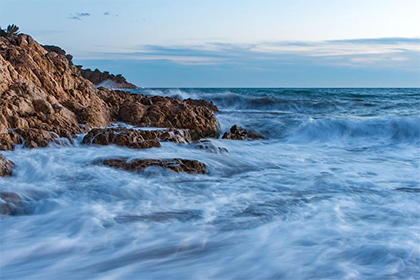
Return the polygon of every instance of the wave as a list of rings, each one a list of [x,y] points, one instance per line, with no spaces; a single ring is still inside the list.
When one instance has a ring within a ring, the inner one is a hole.
[[[269,90],[265,91],[251,92],[258,95],[252,95],[249,89],[244,89],[242,93],[238,93],[227,90],[212,91],[198,90],[190,90],[186,91],[179,89],[170,89],[166,90],[154,89],[146,89],[136,92],[142,94],[154,96],[163,96],[176,98],[184,100],[189,98],[196,99],[203,99],[207,101],[212,102],[222,110],[248,110],[271,111],[285,111],[301,113],[312,113],[326,110],[331,111],[336,110],[341,105],[339,101],[330,99],[304,98],[297,96],[300,94],[307,96],[310,91],[291,91],[298,95],[294,96],[288,91],[283,91],[281,96],[274,96]]]
[[[298,142],[345,142],[350,143],[366,141],[372,143],[382,142],[383,143],[405,143],[418,145],[420,142],[420,118],[378,118],[364,119],[358,118],[348,119],[316,119],[308,118],[295,127],[292,127],[286,134],[287,141]]]

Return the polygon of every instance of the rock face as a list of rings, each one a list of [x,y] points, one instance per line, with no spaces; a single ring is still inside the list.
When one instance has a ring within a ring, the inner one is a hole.
[[[222,137],[222,139],[239,140],[243,140],[247,139],[252,140],[260,139],[264,139],[264,136],[258,133],[250,131],[248,131],[236,125],[235,125],[230,128],[230,132],[228,133],[227,131]]]
[[[0,155],[0,177],[7,176],[11,176],[12,174],[12,170],[14,166],[14,163],[11,161],[7,159],[1,154]]]
[[[71,139],[77,134],[88,132],[91,128],[108,126],[113,122],[120,121],[137,126],[167,127],[189,129],[193,139],[208,137],[219,137],[219,124],[214,114],[218,108],[212,104],[201,100],[180,100],[162,97],[148,97],[121,91],[115,91],[103,88],[96,89],[94,85],[80,75],[80,68],[72,64],[71,60],[55,48],[50,47],[48,51],[40,45],[29,35],[21,34],[13,38],[0,37],[0,150],[12,150],[15,145],[24,143],[29,148],[44,147],[59,136]]]
[[[177,128],[190,130],[192,140],[196,140],[207,137],[216,138],[220,135],[220,125],[214,113],[218,111],[214,104],[201,100],[194,100],[190,99],[184,100],[158,96],[149,97],[138,94],[131,94],[121,91],[112,91],[104,89],[101,92],[103,100],[112,108],[112,117],[118,121],[124,122],[131,125],[143,127]]]
[[[136,159],[129,161],[126,159],[107,159],[102,161],[102,164],[106,165],[110,167],[116,168],[139,173],[143,172],[147,167],[158,166],[169,169],[176,172],[186,172],[192,174],[208,174],[207,170],[206,165],[196,160],[189,160],[176,158],[174,159]]]
[[[81,69],[81,75],[85,78],[92,82],[93,84],[98,85],[107,81],[112,81],[115,85],[115,87],[119,88],[123,88],[132,89],[137,88],[137,86],[131,83],[127,82],[125,78],[120,74],[117,75],[111,74],[107,71],[102,72],[96,68],[93,72],[91,69]]]

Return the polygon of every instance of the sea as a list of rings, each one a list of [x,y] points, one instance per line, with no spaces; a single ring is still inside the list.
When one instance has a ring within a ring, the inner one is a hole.
[[[0,179],[0,191],[16,193],[24,199],[19,215],[4,215],[0,217],[0,279],[314,279],[420,279],[420,88],[377,88],[373,89],[351,88],[290,88],[211,88],[185,89],[135,89],[132,93],[208,100],[217,105],[221,131],[226,132],[235,124],[263,135],[265,139],[240,141],[210,138],[206,149],[199,149],[197,144],[162,143],[162,148],[135,150],[114,146],[87,146],[82,144],[83,134],[73,143],[62,141],[62,145],[52,144],[48,148],[16,150],[2,153],[16,164],[13,177]],[[152,166],[139,174],[93,164],[99,159],[120,157],[161,159],[176,158],[199,160],[208,166],[209,175],[178,173]]]

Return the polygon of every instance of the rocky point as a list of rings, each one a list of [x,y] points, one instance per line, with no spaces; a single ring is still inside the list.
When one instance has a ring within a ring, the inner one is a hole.
[[[94,128],[105,128],[116,122],[122,122],[139,127],[178,128],[188,131],[188,139],[195,140],[202,138],[219,137],[219,124],[215,114],[217,107],[211,103],[201,100],[181,100],[158,96],[152,97],[121,91],[98,88],[88,80],[82,77],[80,70],[63,52],[58,52],[53,48],[46,49],[36,42],[31,36],[23,34],[8,38],[0,36],[0,150],[13,150],[16,145],[23,144],[27,148],[47,147],[50,142],[62,137],[67,138],[71,141],[77,134],[85,133]],[[138,148],[154,146],[159,146],[158,140],[165,138],[161,136],[146,140],[142,134],[141,137],[133,137],[132,145]],[[97,140],[103,144],[114,143],[114,140],[101,140]],[[166,139],[172,138],[167,135],[172,133],[168,130]]]

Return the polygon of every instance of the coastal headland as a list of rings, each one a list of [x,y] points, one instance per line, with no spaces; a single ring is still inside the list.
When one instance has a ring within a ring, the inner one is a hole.
[[[59,144],[62,140],[73,142],[77,134],[87,133],[84,144],[106,145],[111,144],[137,149],[160,147],[160,141],[190,142],[205,138],[217,138],[220,133],[219,123],[215,115],[218,110],[213,103],[202,100],[181,100],[173,98],[157,96],[152,97],[119,90],[113,90],[102,87],[96,88],[94,83],[83,77],[80,66],[75,66],[63,50],[59,48],[43,47],[30,36],[25,34],[0,37],[0,151],[10,151],[19,146],[26,148],[38,148],[47,147],[52,141]],[[106,128],[118,121],[135,127],[130,129],[122,127],[116,129]],[[141,127],[166,128],[143,131]],[[2,169],[7,161],[2,159]],[[7,175],[11,172],[1,172]]]

